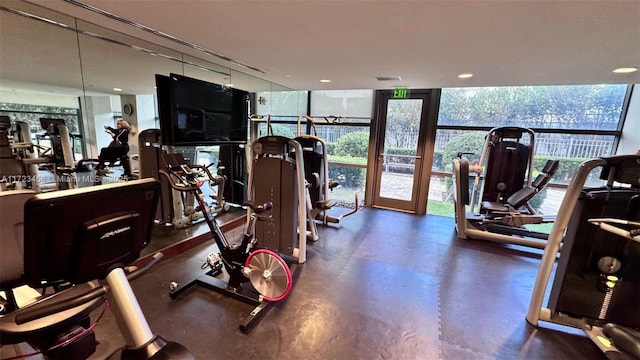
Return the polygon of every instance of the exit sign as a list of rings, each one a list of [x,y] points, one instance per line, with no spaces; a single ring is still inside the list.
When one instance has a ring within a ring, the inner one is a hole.
[[[394,88],[393,93],[393,98],[406,98],[407,96],[407,88],[405,87],[397,87],[399,88]]]

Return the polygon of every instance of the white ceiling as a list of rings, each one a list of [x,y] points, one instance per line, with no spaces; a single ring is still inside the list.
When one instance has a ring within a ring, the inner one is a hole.
[[[255,1],[243,0],[227,1],[161,0],[150,1],[79,0],[83,3],[191,43],[263,71],[263,73],[237,66],[62,0],[31,0],[36,4],[245,72],[294,89],[376,89],[397,87],[422,88],[476,86],[626,83],[640,83],[640,71],[630,74],[613,74],[612,69],[619,67],[640,67],[640,0],[624,1],[411,1]],[[401,76],[401,81],[379,82],[377,76]],[[473,79],[457,79],[458,73],[474,73]],[[331,79],[331,84],[320,83],[319,79]]]

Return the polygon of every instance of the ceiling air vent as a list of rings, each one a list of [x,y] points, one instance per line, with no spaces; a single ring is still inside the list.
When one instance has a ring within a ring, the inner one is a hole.
[[[379,81],[400,81],[401,79],[401,77],[399,76],[383,76],[375,78]]]

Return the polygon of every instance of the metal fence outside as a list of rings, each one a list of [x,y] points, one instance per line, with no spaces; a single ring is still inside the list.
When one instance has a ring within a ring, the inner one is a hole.
[[[611,155],[613,151],[614,141],[614,136],[602,136],[558,134],[536,134],[535,143],[535,155],[557,157],[580,158],[592,158]],[[455,137],[460,135],[461,131],[457,130],[443,130],[438,132],[435,143],[435,150],[443,150],[448,143]]]
[[[563,134],[541,133],[543,134],[536,134],[535,154],[541,156],[579,158],[593,158],[612,154],[615,140],[613,136],[592,135],[579,135]],[[343,136],[351,132],[358,131],[368,131],[364,128],[352,126],[327,126],[317,126],[318,136],[324,138],[327,143],[335,143]],[[407,131],[403,132],[399,131],[386,134],[387,139],[393,139],[387,143],[394,147],[401,148],[415,148],[418,137],[416,132]],[[443,150],[450,141],[457,136],[468,131],[454,130],[438,130],[435,142],[435,151]]]

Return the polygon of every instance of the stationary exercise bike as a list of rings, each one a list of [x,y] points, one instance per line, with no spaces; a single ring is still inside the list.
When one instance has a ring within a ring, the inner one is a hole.
[[[3,211],[0,229],[0,290],[4,290],[6,299],[0,308],[0,345],[14,345],[16,355],[12,359],[36,356],[49,360],[87,359],[95,352],[97,343],[93,330],[106,309],[107,302],[126,345],[112,353],[109,359],[195,359],[183,345],[166,340],[152,332],[130,284],[132,280],[143,274],[163,257],[160,252],[138,269],[127,267],[138,259],[141,251],[149,244],[160,184],[153,179],[142,179],[123,184],[112,184],[95,187],[57,191],[46,194],[36,194],[32,191],[22,190],[0,192],[0,207]],[[16,293],[22,285],[28,285],[34,289],[43,289],[36,302],[24,305],[17,301]],[[90,316],[104,303],[102,314],[91,324]],[[86,204],[101,204],[92,207]],[[53,292],[43,290],[53,288]]]
[[[250,202],[244,203],[251,208],[251,215],[240,244],[230,244],[215,220],[200,188],[203,183],[199,181],[207,167],[199,165],[188,165],[180,154],[165,154],[165,161],[168,166],[167,170],[159,170],[160,174],[165,177],[172,188],[181,192],[191,192],[198,203],[220,252],[209,254],[201,269],[206,271],[187,283],[171,282],[170,287],[170,297],[175,298],[194,285],[201,285],[250,304],[257,306],[240,325],[240,329],[245,333],[251,330],[264,315],[273,303],[284,299],[290,292],[292,285],[292,276],[289,267],[279,255],[271,250],[258,248],[257,239],[251,234],[256,222],[270,217],[264,214],[271,208],[271,203],[261,204]],[[223,279],[223,268],[228,275],[228,280]]]

